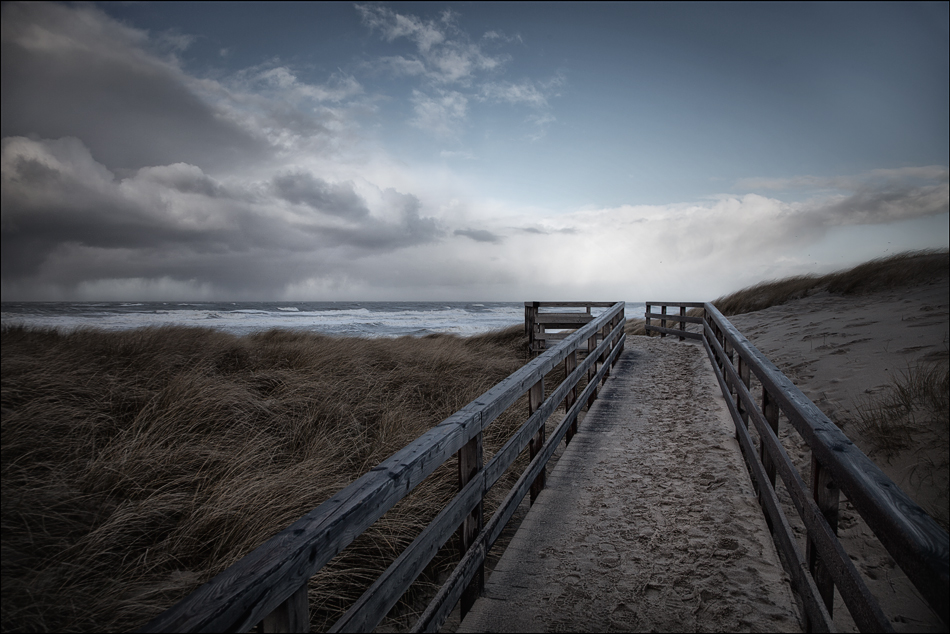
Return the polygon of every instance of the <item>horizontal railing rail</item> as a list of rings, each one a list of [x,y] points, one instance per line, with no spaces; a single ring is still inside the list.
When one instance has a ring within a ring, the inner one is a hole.
[[[785,556],[792,582],[801,599],[810,629],[831,630],[835,588],[861,631],[892,631],[891,624],[852,563],[837,536],[839,497],[844,494],[907,576],[947,625],[950,563],[950,540],[946,531],[889,478],[771,362],[710,303],[647,304],[647,332],[682,335],[684,331],[650,325],[651,317],[686,323],[698,323],[685,314],[685,308],[703,308],[702,333],[685,333],[703,342],[734,421],[737,435],[775,539]],[[812,451],[810,484],[806,484],[778,438],[781,413],[791,423]],[[780,476],[807,533],[805,554],[801,552],[775,491],[776,475]],[[761,385],[761,399],[757,401],[750,389],[753,374]],[[748,426],[751,420],[760,442],[757,450]],[[680,315],[666,315],[666,306],[680,307]],[[661,314],[651,313],[650,306],[662,306]]]
[[[583,326],[593,320],[591,309],[596,307],[609,308],[613,304],[605,302],[525,302],[525,334],[529,337],[528,346],[530,352],[537,354],[551,347],[555,344],[571,335],[569,331]],[[559,312],[548,310],[542,313],[542,309],[586,308],[585,312]]]
[[[681,341],[687,338],[694,339],[702,339],[701,333],[687,332],[686,323],[703,324],[703,317],[687,316],[687,308],[703,308],[704,304],[695,302],[661,303],[650,302],[645,305],[645,326],[648,330],[658,332],[662,338],[668,335],[678,336]],[[678,315],[666,314],[669,306],[676,307],[680,310]],[[678,330],[667,328],[667,321],[679,322]],[[651,312],[651,306],[659,305],[662,311],[658,314]],[[660,327],[652,326],[652,319],[660,319]]]
[[[246,631],[260,623],[265,631],[309,631],[307,591],[310,578],[448,459],[458,456],[460,491],[333,627],[332,631],[368,631],[377,626],[449,538],[458,531],[465,555],[415,626],[417,630],[436,631],[460,599],[466,612],[482,587],[485,556],[525,495],[530,493],[532,503],[544,485],[545,467],[559,441],[576,433],[578,412],[592,401],[624,347],[624,302],[618,302],[488,391],[396,453],[147,624],[142,632],[179,631],[191,632]],[[482,434],[486,427],[527,392],[530,417],[485,466],[482,462]],[[483,521],[482,506],[484,495],[527,446],[531,463],[486,526]],[[544,376],[563,361],[566,378],[545,398]],[[562,402],[567,412],[550,438],[545,439],[545,422]],[[585,376],[588,384],[579,395],[577,387]],[[588,351],[582,362],[578,361],[578,351]]]

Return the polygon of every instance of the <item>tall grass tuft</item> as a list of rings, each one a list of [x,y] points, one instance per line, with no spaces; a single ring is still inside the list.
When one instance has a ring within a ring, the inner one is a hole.
[[[869,398],[856,406],[857,416],[853,423],[870,445],[871,455],[879,455],[889,461],[909,450],[918,453],[912,461],[916,480],[927,485],[928,489],[940,490],[941,501],[934,505],[923,503],[926,509],[947,531],[948,527],[948,513],[946,491],[950,457],[946,449],[950,442],[950,367],[945,363],[921,363],[901,372],[881,394]]]
[[[467,339],[448,335],[393,339],[347,339],[275,330],[241,338],[209,329],[167,327],[118,332],[84,330],[68,333],[7,326],[2,331],[2,631],[119,631],[137,628],[515,370],[526,360],[520,327]],[[451,460],[319,573],[309,588],[314,628],[323,629],[382,571],[457,490],[455,467]],[[522,409],[514,406],[487,430],[486,454],[495,451],[524,418]]]
[[[857,427],[872,444],[874,449],[889,458],[914,445],[914,434],[932,431],[946,436],[950,428],[950,374],[947,367],[934,364],[921,364],[907,369],[894,379],[882,395],[857,406],[858,416]]]

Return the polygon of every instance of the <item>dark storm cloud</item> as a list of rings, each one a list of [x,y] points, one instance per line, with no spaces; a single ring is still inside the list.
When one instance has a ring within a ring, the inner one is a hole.
[[[324,213],[344,218],[356,220],[367,217],[369,212],[364,200],[354,192],[352,183],[331,184],[306,172],[299,172],[275,177],[273,183],[275,192],[280,198],[296,204],[305,204]]]
[[[434,241],[443,234],[435,219],[420,216],[421,203],[415,196],[400,193],[388,188],[384,193],[385,206],[395,214],[395,221],[386,221],[371,217],[367,217],[357,224],[341,227],[321,227],[315,230],[319,234],[331,238],[334,243],[340,243],[356,248],[364,253],[373,252],[383,252]]]
[[[2,280],[12,288],[33,282],[75,286],[89,280],[124,278],[198,280],[229,291],[265,296],[317,272],[340,269],[349,260],[436,240],[441,233],[434,219],[423,217],[418,198],[386,189],[376,217],[348,183],[334,184],[302,171],[266,184],[225,185],[195,166],[182,163],[144,168],[122,180],[96,161],[79,139],[35,140],[15,136],[3,140],[0,161],[2,220]],[[286,202],[296,197],[326,213],[297,214]],[[274,188],[284,195],[272,195]]]
[[[503,238],[487,230],[471,229],[460,229],[454,231],[454,235],[464,236],[478,242],[498,244],[502,242]]]
[[[189,86],[190,79],[174,65],[144,51],[148,39],[144,33],[119,24],[92,6],[72,7],[49,3],[11,4],[2,5],[2,78],[0,104],[0,133],[4,137],[21,135],[54,138],[73,136],[81,139],[101,163],[112,169],[135,169],[145,166],[184,162],[212,169],[244,164],[268,152],[264,138],[247,130],[225,112],[213,107]]]

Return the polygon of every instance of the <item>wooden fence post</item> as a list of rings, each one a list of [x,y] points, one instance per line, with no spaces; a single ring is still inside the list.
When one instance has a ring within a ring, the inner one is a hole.
[[[661,314],[666,316],[667,312],[667,305],[662,305],[661,308]],[[661,327],[666,329],[667,325],[667,321],[664,317],[661,321]],[[666,336],[666,332],[661,332],[660,336],[662,338]]]
[[[779,430],[779,420],[780,410],[776,402],[763,385],[762,394],[762,412],[769,425],[778,437]],[[763,465],[770,484],[774,488],[776,480],[776,468],[771,458],[766,449],[765,442],[760,437],[760,458]]]
[[[616,357],[614,362],[615,364],[619,361],[620,355],[624,352],[625,348],[625,342],[621,337],[621,349],[619,353]],[[618,323],[625,318],[625,308],[618,316]]]
[[[304,582],[302,586],[283,602],[260,623],[259,630],[265,634],[278,633],[303,633],[310,632],[310,627],[308,593],[308,582]]]
[[[587,347],[588,345],[588,356],[597,348],[597,338],[596,333],[588,339]],[[588,370],[587,375],[588,384],[590,383],[596,375],[598,369],[598,363],[595,361]],[[597,397],[597,388],[595,387],[588,398],[587,406],[588,410]]]
[[[723,359],[723,365],[727,362],[732,366],[734,363],[734,352],[732,344],[729,339],[723,336],[723,350],[725,354],[725,359]],[[729,390],[732,395],[737,394],[736,386],[734,386],[729,372],[728,374],[723,368],[724,379]]]
[[[529,416],[539,408],[544,399],[544,381],[543,378],[529,389]],[[545,426],[542,424],[538,431],[529,442],[529,455],[532,460],[543,447],[545,438]],[[537,496],[544,487],[546,478],[546,467],[539,474],[530,487],[530,503],[532,504],[536,501]]]
[[[566,378],[577,368],[577,352],[575,350],[566,357],[564,362],[565,374]],[[575,384],[568,392],[564,402],[565,410],[566,414],[577,400],[577,385]],[[577,431],[577,420],[576,417],[566,433],[566,444],[569,444],[571,440]]]
[[[480,432],[458,450],[459,484],[460,490],[472,480],[483,468],[483,460],[482,433]],[[460,558],[464,556],[474,542],[475,538],[483,527],[483,503],[481,500],[473,511],[464,519],[458,530],[460,541]],[[463,592],[460,602],[462,617],[467,614],[484,588],[484,565],[481,564],[474,578]]]
[[[535,350],[535,329],[537,313],[538,313],[537,302],[525,302],[525,334],[528,338],[528,348],[529,354],[533,354]]]
[[[686,306],[681,306],[679,310],[680,317],[686,317]],[[686,324],[685,320],[681,320],[679,324],[679,329],[685,332],[686,328]],[[686,337],[680,336],[678,341],[684,341]]]
[[[837,536],[838,530],[840,490],[831,477],[830,471],[823,467],[812,454],[811,467],[811,484],[814,500],[833,531]],[[806,546],[806,556],[808,564],[816,585],[828,611],[829,615],[833,615],[834,595],[834,583],[829,570],[818,554],[810,537]]]
[[[646,335],[649,336],[650,332],[648,330],[651,324],[651,318],[648,316],[651,312],[651,305],[646,303],[645,308],[645,321]]]
[[[750,368],[740,354],[737,361],[737,368],[739,376],[747,391],[750,385]],[[749,420],[749,413],[745,408],[744,403],[740,397],[737,390],[735,400],[736,406],[744,425],[748,428]]]

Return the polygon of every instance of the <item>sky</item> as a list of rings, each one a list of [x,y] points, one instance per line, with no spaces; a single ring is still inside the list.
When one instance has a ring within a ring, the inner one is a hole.
[[[1,105],[2,301],[355,301],[705,301],[763,280],[838,269],[906,250],[948,248],[950,208],[950,3],[579,4],[563,3],[143,3],[2,4]]]

